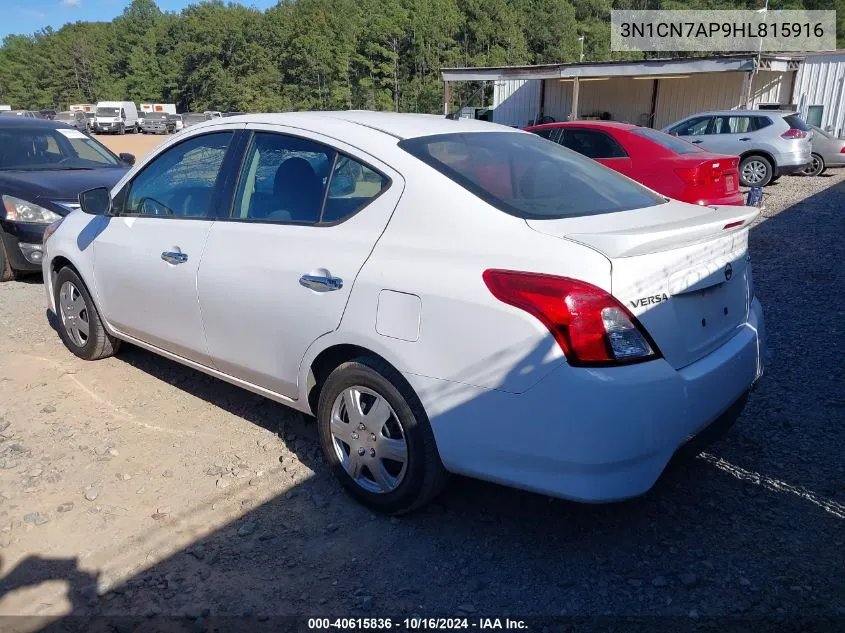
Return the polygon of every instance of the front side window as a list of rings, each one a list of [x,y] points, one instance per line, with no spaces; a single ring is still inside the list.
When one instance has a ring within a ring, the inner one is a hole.
[[[219,132],[193,137],[168,149],[153,160],[128,185],[119,195],[115,207],[121,215],[163,216],[168,217],[201,219],[213,217],[215,213],[215,193],[220,172],[233,132]]]
[[[583,128],[567,127],[564,131],[562,141],[564,146],[592,159],[605,159],[627,157],[627,154],[617,141],[605,132]]]
[[[357,212],[384,189],[389,180],[370,168],[330,147],[311,140],[281,134],[257,132],[253,136],[243,167],[233,210],[233,217],[237,219],[266,222],[313,224],[338,222]]]
[[[611,170],[559,145],[546,142],[535,135],[512,132],[477,132],[446,134],[406,139],[399,142],[399,146],[498,209],[524,219],[554,219],[595,215],[653,206],[667,202],[664,198]]]
[[[707,129],[711,119],[708,115],[701,117],[696,117],[687,120],[671,128],[670,132],[679,136],[702,135],[707,133]]]

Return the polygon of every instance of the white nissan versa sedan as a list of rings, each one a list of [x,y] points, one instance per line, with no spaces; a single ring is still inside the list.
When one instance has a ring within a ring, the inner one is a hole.
[[[64,345],[83,359],[103,359],[127,341],[316,416],[324,455],[345,487],[362,502],[390,514],[415,509],[435,496],[451,472],[572,499],[599,503],[646,493],[681,446],[693,446],[736,419],[764,366],[764,315],[754,293],[747,249],[749,225],[758,210],[745,207],[701,207],[669,200],[582,156],[532,134],[483,122],[372,112],[331,112],[240,116],[198,124],[169,140],[136,166],[110,191],[98,188],[80,195],[81,208],[50,228],[43,263],[47,294]]]

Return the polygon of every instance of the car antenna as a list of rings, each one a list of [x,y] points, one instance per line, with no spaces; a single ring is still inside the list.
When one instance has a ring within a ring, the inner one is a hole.
[[[474,91],[468,98],[462,101],[457,109],[445,115],[445,118],[451,120],[456,120],[460,119],[460,114],[464,107],[466,107],[476,96],[479,92],[483,90],[485,86],[482,80],[481,86]]]

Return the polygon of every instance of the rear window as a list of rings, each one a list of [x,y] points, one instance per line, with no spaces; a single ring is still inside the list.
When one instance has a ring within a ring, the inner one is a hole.
[[[677,154],[689,154],[705,151],[682,139],[654,129],[646,128],[632,130],[632,133],[646,138]]]
[[[533,134],[502,132],[477,132],[438,135],[402,140],[399,146],[490,204],[507,213],[526,219],[553,219],[596,215],[664,204],[665,199],[612,170],[563,147],[548,142]]]
[[[784,121],[792,128],[796,128],[805,131],[810,131],[811,129],[803,120],[798,114],[792,114],[783,117]]]

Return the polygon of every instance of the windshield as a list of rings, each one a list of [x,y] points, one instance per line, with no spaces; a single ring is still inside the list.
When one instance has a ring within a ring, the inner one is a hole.
[[[28,129],[0,129],[0,170],[43,170],[90,169],[120,166],[120,161],[101,144],[83,133],[75,129],[55,129],[32,128]]]
[[[688,142],[679,137],[673,136],[657,130],[646,128],[633,130],[633,133],[644,137],[657,143],[667,149],[677,154],[687,154],[699,152],[705,151]]]
[[[55,115],[55,120],[60,121],[70,121],[75,119],[75,115],[70,112],[60,112]]]
[[[166,113],[152,112],[154,113],[147,113],[145,118],[151,120],[167,120],[168,116]]]
[[[183,118],[184,122],[192,124],[201,122],[209,120],[209,116],[205,114],[186,114]]]
[[[110,107],[98,107],[96,111],[97,116],[108,117],[115,117],[119,116],[120,112],[120,108]]]
[[[664,198],[609,169],[579,154],[529,133],[503,132],[476,132],[447,134],[401,140],[399,146],[495,207],[507,213],[526,219],[554,219],[595,215],[653,206],[667,202]]]

